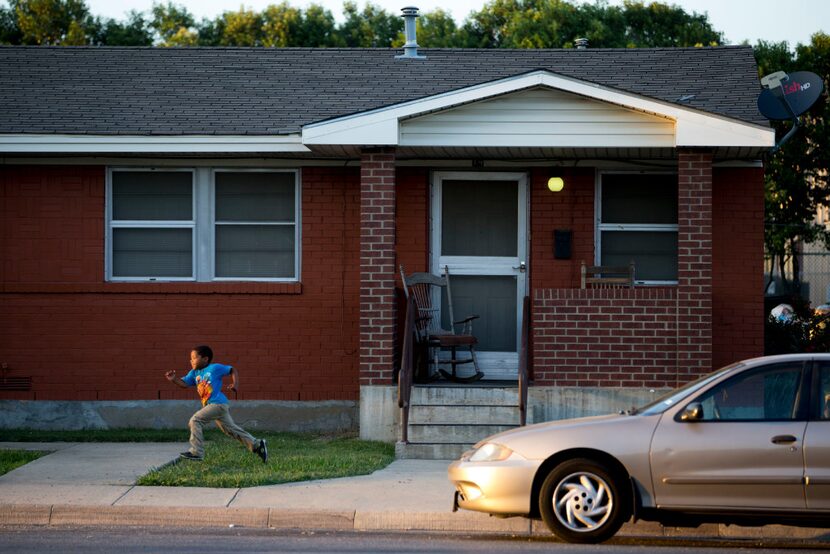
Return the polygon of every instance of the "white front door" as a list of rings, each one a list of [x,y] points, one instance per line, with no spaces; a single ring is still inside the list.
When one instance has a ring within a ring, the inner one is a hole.
[[[435,172],[433,176],[432,197],[431,254],[431,272],[442,275],[445,267],[449,268],[452,300],[455,319],[460,320],[472,314],[481,316],[473,324],[473,334],[480,340],[476,349],[480,367],[487,379],[516,379],[518,369],[518,351],[521,340],[521,317],[522,301],[527,289],[527,177],[525,173],[486,172]],[[442,324],[447,329],[449,324],[445,297],[442,301]]]

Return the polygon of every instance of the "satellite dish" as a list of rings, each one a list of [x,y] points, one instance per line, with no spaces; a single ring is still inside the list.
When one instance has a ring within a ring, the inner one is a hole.
[[[823,83],[820,77],[814,73],[805,71],[794,72],[789,74],[779,71],[761,79],[762,84],[765,88],[761,93],[758,99],[758,108],[762,115],[772,120],[787,120],[794,119],[811,108],[820,97],[823,90]]]

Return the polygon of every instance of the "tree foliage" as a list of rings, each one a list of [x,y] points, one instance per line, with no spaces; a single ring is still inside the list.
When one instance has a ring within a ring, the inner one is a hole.
[[[187,9],[170,0],[155,3],[148,14],[130,12],[124,21],[91,17],[84,0],[9,0],[9,8],[0,7],[0,44],[67,44],[193,46],[332,47],[389,47],[403,44],[403,22],[398,13],[390,13],[368,1],[361,9],[354,0],[345,0],[343,7],[344,21],[338,25],[332,13],[315,2],[301,8],[291,6],[284,0],[259,11],[243,8],[197,22]],[[469,15],[460,27],[442,8],[422,14],[418,21],[418,42],[423,47],[540,48],[570,48],[578,37],[588,38],[592,47],[663,47],[720,44],[723,36],[711,27],[706,15],[686,13],[681,7],[657,2],[647,3],[628,0],[621,6],[609,6],[605,0],[598,0],[594,3],[578,3],[574,0],[492,0]]]
[[[820,242],[830,249],[830,230],[815,220],[818,210],[830,208],[828,168],[830,164],[830,105],[826,89],[821,101],[801,117],[802,127],[773,155],[766,160],[765,168],[765,248],[789,292],[800,293],[800,273],[798,251],[801,244]],[[754,48],[760,76],[779,71],[791,72],[799,70],[815,72],[826,84],[830,83],[830,36],[823,33],[814,34],[809,45],[800,45],[792,52],[786,42],[778,43],[761,42]],[[779,142],[793,125],[790,121],[772,122]]]

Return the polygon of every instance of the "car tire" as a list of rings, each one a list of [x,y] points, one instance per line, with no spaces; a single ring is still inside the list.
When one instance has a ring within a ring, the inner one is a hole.
[[[539,500],[540,512],[545,523],[553,534],[566,541],[573,543],[598,543],[610,539],[630,516],[630,494],[625,485],[625,481],[601,463],[587,458],[576,458],[560,463],[548,475],[542,485]]]

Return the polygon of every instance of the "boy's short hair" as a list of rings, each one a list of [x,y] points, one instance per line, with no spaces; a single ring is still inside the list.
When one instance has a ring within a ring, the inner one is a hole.
[[[193,348],[193,352],[194,351],[201,357],[206,357],[209,363],[211,362],[213,357],[213,353],[212,349],[208,346],[204,345],[200,345]]]

